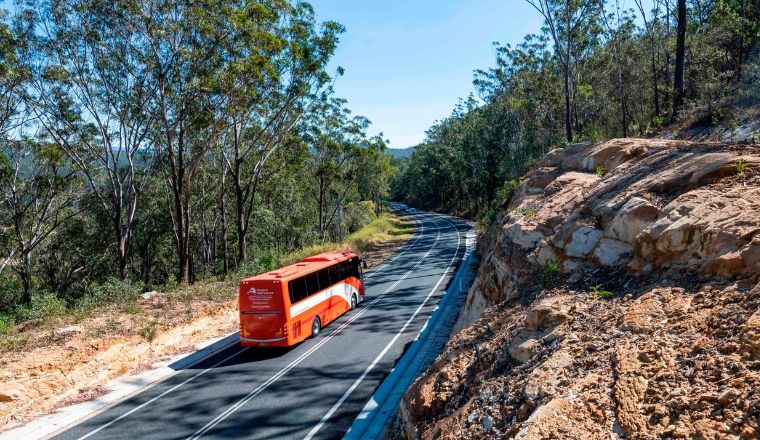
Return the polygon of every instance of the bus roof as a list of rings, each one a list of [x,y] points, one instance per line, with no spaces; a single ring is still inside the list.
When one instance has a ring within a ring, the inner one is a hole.
[[[297,263],[274,270],[269,272],[246,278],[240,281],[262,281],[266,280],[270,281],[274,280],[285,281],[307,274],[342,261],[345,261],[358,256],[354,253],[345,251],[331,251],[309,257]]]

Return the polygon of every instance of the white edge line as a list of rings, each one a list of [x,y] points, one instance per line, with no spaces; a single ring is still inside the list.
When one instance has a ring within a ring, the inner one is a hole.
[[[455,227],[457,234],[457,246],[453,256],[446,269],[435,285],[427,295],[421,304],[417,308],[413,314],[385,347],[382,351],[365,370],[361,375],[312,429],[303,440],[311,440],[313,437],[361,383],[369,373],[401,336],[427,303],[433,294],[438,288],[443,280],[449,273],[452,265],[456,260],[461,240],[461,236],[457,228]]]
[[[111,425],[152,403],[162,397],[179,388],[189,382],[202,375],[221,364],[237,356],[248,349],[247,347],[240,350],[209,367],[158,395],[107,423],[88,433],[80,437],[79,440],[83,440],[93,435]]]

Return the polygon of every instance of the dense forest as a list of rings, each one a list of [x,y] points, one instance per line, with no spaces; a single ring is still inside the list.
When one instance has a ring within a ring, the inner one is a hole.
[[[760,94],[760,2],[753,0],[656,0],[652,3],[636,0],[634,9],[625,9],[622,2],[607,0],[526,0],[545,21],[540,33],[529,35],[516,47],[496,44],[496,63],[491,69],[475,71],[474,83],[477,94],[460,101],[449,117],[435,123],[427,132],[423,143],[415,147],[410,159],[402,161],[400,171],[392,183],[393,196],[418,206],[461,214],[488,221],[495,209],[518,185],[518,178],[546,151],[572,143],[632,136],[649,137],[667,132],[676,138],[687,124],[719,125],[732,130],[756,110]],[[753,133],[735,141],[757,141],[757,133]]]
[[[0,311],[0,315],[30,317],[36,303],[72,304],[93,297],[105,300],[115,290],[155,289],[207,278],[253,273],[270,268],[284,254],[311,244],[341,239],[371,219],[388,193],[391,167],[382,137],[367,135],[369,120],[352,114],[333,92],[334,80],[344,72],[326,70],[344,28],[334,21],[318,23],[310,4],[285,0],[258,1],[206,0],[23,0],[1,15],[0,29]]]

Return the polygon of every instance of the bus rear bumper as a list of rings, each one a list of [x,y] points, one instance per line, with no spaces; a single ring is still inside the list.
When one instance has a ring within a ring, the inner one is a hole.
[[[244,346],[252,347],[273,346],[289,346],[288,340],[287,336],[282,337],[278,338],[268,339],[263,339],[245,338],[241,336],[240,339],[240,344]]]

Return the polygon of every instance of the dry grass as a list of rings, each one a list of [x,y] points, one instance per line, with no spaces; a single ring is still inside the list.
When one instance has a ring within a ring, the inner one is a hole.
[[[309,246],[291,254],[281,260],[282,265],[294,264],[312,255],[335,250],[342,250],[362,254],[371,253],[390,243],[401,242],[408,240],[414,232],[414,222],[392,213],[384,212],[376,219],[358,231],[350,235],[341,243],[327,243]]]

